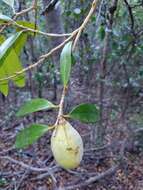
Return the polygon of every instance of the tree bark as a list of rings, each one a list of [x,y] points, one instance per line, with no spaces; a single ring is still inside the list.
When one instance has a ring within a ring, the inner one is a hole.
[[[61,8],[60,4],[56,4],[54,7],[44,14],[45,15],[46,23],[46,28],[47,32],[52,33],[64,33],[64,29],[62,20],[61,15]],[[59,68],[59,51],[52,56],[52,61],[55,68],[54,77],[54,94],[53,99],[56,99],[57,97],[57,78],[58,72],[57,72]],[[60,37],[62,38],[54,38],[50,39],[50,48],[56,47],[58,45],[63,42],[64,38],[65,37]],[[48,6],[51,1],[52,0],[43,0],[43,5],[44,7],[48,7]]]
[[[106,33],[104,41],[104,45],[103,49],[102,58],[100,64],[100,77],[99,90],[99,94],[100,112],[100,119],[99,124],[97,128],[96,144],[99,146],[102,146],[104,143],[104,139],[106,131],[106,127],[104,123],[104,103],[105,85],[106,76],[107,66],[107,58],[109,51],[109,45],[110,39],[112,32],[112,28],[114,20],[114,15],[117,8],[118,0],[112,0],[112,3],[110,7],[109,8],[107,18],[108,18],[106,26]]]

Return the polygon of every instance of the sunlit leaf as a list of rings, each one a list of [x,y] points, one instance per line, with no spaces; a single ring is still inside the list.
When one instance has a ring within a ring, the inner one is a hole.
[[[5,59],[3,64],[0,67],[0,79],[6,78],[13,75],[17,72],[22,70],[23,68],[21,64],[20,60],[16,53],[14,49],[12,48],[11,50]],[[25,74],[23,73],[19,75],[18,75],[14,78],[10,79],[19,87],[23,87],[25,84]],[[0,81],[0,92],[2,92],[6,97],[8,94],[8,80],[4,80],[6,81]],[[0,44],[4,42],[5,38],[4,36],[0,35]]]
[[[4,61],[12,49],[14,47],[18,44],[22,34],[22,32],[17,32],[19,33],[14,34],[8,38],[8,39],[4,41],[0,47],[0,67],[4,62]]]
[[[25,43],[26,43],[28,34],[24,32],[19,36],[18,42],[17,40],[17,43],[14,43],[13,47],[15,51],[15,53],[19,56],[21,52],[23,47],[24,47]]]

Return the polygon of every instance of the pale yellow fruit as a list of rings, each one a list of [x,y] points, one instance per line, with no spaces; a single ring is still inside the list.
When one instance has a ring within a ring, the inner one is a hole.
[[[80,163],[82,159],[83,153],[83,142],[81,137],[77,131],[66,121],[64,121],[64,123],[58,126],[56,130],[54,130],[54,131],[51,138],[51,148],[55,159],[60,166],[66,169],[73,169],[77,167]]]

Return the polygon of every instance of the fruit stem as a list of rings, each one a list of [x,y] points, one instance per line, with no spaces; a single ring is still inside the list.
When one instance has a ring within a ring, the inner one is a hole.
[[[59,105],[59,110],[56,122],[55,121],[55,126],[57,126],[58,125],[60,120],[61,120],[63,113],[63,109],[65,97],[67,90],[67,86],[64,86],[63,91],[61,97],[61,99]]]
[[[53,126],[49,126],[49,128],[48,126],[49,130],[51,130],[55,128],[54,124]]]

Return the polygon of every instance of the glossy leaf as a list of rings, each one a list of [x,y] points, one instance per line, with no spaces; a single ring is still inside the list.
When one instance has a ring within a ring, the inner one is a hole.
[[[21,64],[20,60],[17,55],[13,48],[12,48],[10,52],[7,56],[4,61],[4,65],[3,63],[0,67],[0,79],[9,77],[10,76],[15,74],[15,72],[21,71],[23,68]],[[13,82],[19,87],[23,87],[25,84],[25,75],[24,73],[20,75],[19,75],[14,78],[12,78]],[[8,80],[4,80],[6,81],[0,81],[0,92],[2,92],[6,97],[8,94]],[[3,43],[4,39],[5,40],[4,36],[1,35],[0,38],[0,43]]]
[[[15,48],[16,46],[19,42],[20,38],[22,34],[22,32],[19,32],[11,36],[6,40],[2,44],[0,47],[0,67],[4,62],[4,61],[14,46]]]
[[[99,119],[99,111],[98,107],[94,104],[90,104],[86,103],[88,104],[81,104],[74,108],[73,109],[73,110],[67,115],[71,118],[79,120],[82,122],[89,123],[94,123],[98,121]]]
[[[3,0],[3,2],[4,2],[13,8],[14,6],[14,0]]]
[[[15,147],[18,148],[25,148],[34,143],[42,136],[48,131],[48,126],[39,124],[33,124],[29,126],[29,127],[22,130],[21,131],[16,137]]]
[[[42,110],[48,109],[56,107],[56,106],[47,100],[46,99],[38,98],[37,99],[33,99],[25,103],[20,109],[17,113],[16,115],[19,117],[22,116],[24,116],[30,113],[36,112]]]
[[[71,70],[72,58],[72,43],[71,41],[65,45],[61,53],[60,60],[60,68],[61,78],[64,86],[66,86],[69,80]]]

